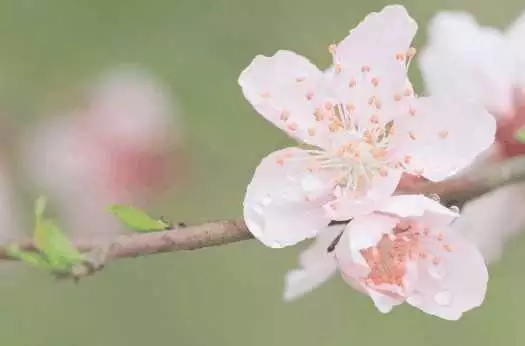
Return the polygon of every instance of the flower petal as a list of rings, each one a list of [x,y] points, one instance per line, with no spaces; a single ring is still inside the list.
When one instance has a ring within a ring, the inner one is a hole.
[[[238,81],[245,97],[262,116],[293,137],[310,144],[317,145],[322,141],[319,135],[315,135],[316,129],[319,125],[314,115],[316,106],[312,100],[314,96],[319,97],[317,91],[322,83],[323,75],[309,60],[293,52],[281,50],[270,57],[260,55],[256,56],[247,68],[242,71]]]
[[[525,184],[519,184],[506,186],[498,189],[467,203],[462,210],[461,217],[454,222],[451,226],[454,232],[461,233],[477,246],[482,253],[487,263],[494,262],[500,258],[503,247],[506,242],[523,230],[525,223],[525,215],[522,211],[525,200]]]
[[[443,242],[450,246],[451,251],[444,251],[438,247],[441,243],[435,244],[433,248],[427,248],[428,252],[439,258],[439,265],[429,262],[427,266],[420,266],[419,281],[415,292],[406,302],[429,314],[450,320],[457,320],[465,312],[481,305],[485,296],[488,277],[488,272],[482,256],[478,249],[462,235],[448,228],[442,230]]]
[[[518,86],[523,90],[525,87],[525,47],[523,44],[523,40],[525,36],[525,11],[519,17],[508,29],[506,33],[506,38],[514,57],[516,60],[516,67],[515,71],[517,78]]]
[[[395,138],[399,151],[408,154],[412,160],[408,166],[409,172],[418,173],[431,180],[438,181],[449,177],[472,163],[476,156],[486,149],[494,142],[494,138],[496,126],[494,117],[482,108],[473,104],[432,97],[415,99],[413,106],[415,112],[413,116],[406,116],[396,122],[396,131]]]
[[[300,255],[300,268],[288,272],[285,277],[285,287],[283,297],[285,301],[290,301],[296,299],[320,286],[335,274],[337,268],[337,264],[333,253],[329,253],[327,249],[334,239],[338,236],[345,226],[332,226],[320,232],[313,244]]]
[[[513,107],[513,92],[515,77],[515,61],[510,48],[502,34],[495,29],[479,26],[474,17],[468,14],[459,12],[443,12],[432,19],[429,28],[429,43],[420,55],[419,64],[427,90],[430,94],[445,97],[453,97],[459,100],[468,100],[484,106],[500,115],[509,114]],[[518,43],[522,47],[522,35]]]
[[[417,30],[417,24],[408,14],[405,8],[400,5],[385,6],[383,11],[371,13],[355,28],[349,34],[338,46],[335,53],[335,61],[341,65],[343,70],[347,70],[356,77],[360,74],[363,67],[370,67],[370,73],[378,76],[386,83],[390,83],[400,88],[406,84],[406,66],[405,61],[400,61],[396,58],[399,53],[406,54]]]
[[[448,225],[460,215],[447,208],[436,201],[429,198],[423,195],[396,195],[385,200],[382,205],[377,208],[376,210],[384,213],[393,214],[401,218],[425,216],[427,218],[432,218],[432,224],[443,225]]]
[[[377,214],[371,214],[365,216],[357,217],[351,221],[345,229],[345,233],[347,233],[347,245],[350,249],[352,258],[353,261],[361,265],[368,267],[368,264],[362,255],[361,250],[376,246],[379,242],[384,234],[388,234],[391,233],[398,220],[397,218],[385,215]]]
[[[307,171],[308,159],[308,153],[298,148],[287,148],[273,153],[264,158],[256,170],[251,182],[247,188],[244,203],[244,219],[249,229],[255,237],[269,247],[281,247],[293,245],[305,239],[315,237],[319,230],[326,228],[330,220],[325,215],[322,205],[332,198],[331,191],[331,186],[327,185],[329,178]]]
[[[376,175],[373,179],[365,197],[355,197],[347,195],[344,195],[340,198],[325,205],[326,212],[330,219],[340,221],[347,220],[362,215],[368,214],[376,210],[383,202],[385,198],[390,197],[394,193],[401,178],[402,171],[391,168],[386,176]]]

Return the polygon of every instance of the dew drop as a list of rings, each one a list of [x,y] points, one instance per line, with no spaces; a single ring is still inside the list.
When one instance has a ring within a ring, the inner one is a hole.
[[[272,198],[268,195],[264,197],[261,201],[261,205],[265,207],[271,204],[272,200]]]
[[[439,292],[434,295],[434,299],[438,305],[445,306],[447,306],[451,304],[452,302],[452,296],[451,292],[447,290],[442,290],[444,291]]]
[[[439,279],[437,280],[443,279],[446,274],[446,272],[443,266],[436,265],[432,265],[428,267],[428,272],[430,276],[434,279]]]

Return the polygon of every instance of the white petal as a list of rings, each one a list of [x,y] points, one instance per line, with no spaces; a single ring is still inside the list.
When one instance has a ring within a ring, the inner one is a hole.
[[[347,70],[358,77],[363,66],[369,66],[371,74],[381,78],[382,82],[391,84],[392,88],[404,86],[406,81],[406,64],[397,60],[395,56],[399,53],[403,54],[407,52],[417,30],[417,24],[408,14],[405,8],[400,5],[385,6],[382,11],[369,14],[357,27],[350,31],[349,35],[338,45],[335,58],[337,63],[341,63],[343,71]]]
[[[344,226],[332,226],[320,232],[313,244],[300,255],[300,268],[288,272],[285,277],[285,287],[283,296],[284,300],[289,301],[293,300],[313,290],[321,285],[334,275],[337,269],[337,265],[333,253],[328,253],[327,248],[340,233],[344,228]]]
[[[433,223],[440,219],[442,221],[437,224],[445,225],[450,224],[453,220],[459,216],[459,215],[437,202],[423,195],[396,195],[384,200],[383,204],[377,208],[377,211],[385,213],[397,215],[397,216],[402,218],[411,217],[419,217],[425,215],[425,217],[432,217]]]
[[[264,158],[256,170],[252,180],[247,189],[244,204],[244,219],[249,229],[255,237],[269,247],[282,247],[295,244],[305,239],[313,237],[330,222],[325,215],[322,207],[332,196],[330,192],[331,187],[325,184],[328,180],[308,171],[306,167],[308,163],[308,154],[299,148],[287,148],[273,153]]]
[[[367,289],[367,292],[373,301],[377,309],[382,313],[388,313],[392,310],[394,306],[402,304],[404,300],[402,299],[396,299],[383,294],[376,291],[372,289]]]
[[[383,236],[383,235],[391,233],[394,226],[395,226],[399,219],[391,216],[376,214],[372,214],[365,216],[357,217],[350,222],[346,228],[345,233],[347,233],[347,239],[353,261],[364,266],[369,266],[361,254],[361,250],[376,246]]]
[[[472,16],[466,13],[442,12],[433,18],[429,27],[428,45],[420,55],[419,63],[427,91],[432,95],[454,98],[458,100],[470,100],[485,107],[501,115],[509,113],[513,107],[513,92],[515,77],[515,61],[510,48],[501,33],[492,28],[480,27]]]
[[[488,279],[488,272],[482,256],[475,246],[460,234],[449,229],[443,229],[442,234],[444,235],[443,242],[435,244],[433,248],[426,248],[429,253],[439,257],[440,261],[437,267],[429,261],[427,266],[420,266],[419,280],[417,290],[418,299],[407,299],[409,303],[427,313],[449,320],[457,320],[465,312],[481,305],[484,300]],[[446,243],[452,247],[452,252],[444,251],[439,247]],[[438,275],[434,274],[435,270],[439,271]]]
[[[260,55],[256,56],[247,68],[242,71],[238,81],[243,91],[244,96],[261,115],[293,137],[310,144],[319,145],[322,140],[319,135],[313,136],[309,133],[309,129],[314,129],[319,126],[314,117],[315,103],[307,98],[309,94],[317,96],[324,75],[307,59],[290,51],[279,51],[270,57]]]
[[[506,35],[507,41],[514,55],[516,62],[517,67],[515,71],[517,76],[518,86],[525,89],[525,47],[523,43],[525,36],[525,11],[519,17],[508,29]]]
[[[473,104],[433,97],[417,99],[414,104],[415,115],[402,118],[396,122],[396,139],[400,152],[405,152],[411,156],[410,170],[414,172],[421,170],[424,177],[434,181],[445,179],[471,164],[478,154],[485,150],[494,142],[494,138],[496,126],[494,117],[488,113],[483,108]]]
[[[511,239],[524,229],[525,223],[525,215],[523,212],[523,205],[525,205],[525,183],[502,187],[470,202],[465,205],[461,213],[461,217],[452,224],[453,231],[463,234],[479,248],[488,264],[499,259],[505,243]]]
[[[346,195],[337,200],[325,205],[326,212],[330,219],[340,221],[347,220],[361,215],[365,215],[377,210],[386,198],[391,196],[395,191],[401,178],[402,172],[401,170],[391,169],[386,177],[378,175],[373,178],[370,188],[366,192],[366,196],[358,198]]]

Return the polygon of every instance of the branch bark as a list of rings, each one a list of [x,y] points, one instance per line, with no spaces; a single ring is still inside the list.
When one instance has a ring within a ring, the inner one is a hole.
[[[96,264],[90,263],[90,268],[84,268],[80,270],[81,276],[90,274],[100,269],[110,260],[142,256],[160,253],[198,249],[229,244],[254,238],[241,218],[236,220],[223,220],[170,230],[152,233],[137,233],[122,235],[108,241],[95,238],[74,239],[73,243],[79,251],[90,254],[98,251],[104,253]],[[416,184],[405,188],[398,193],[407,194],[434,194],[439,196],[443,204],[461,206],[470,200],[476,198],[502,186],[519,182],[525,181],[525,156],[510,159],[500,164],[492,166],[486,169],[454,177],[441,182],[428,182]],[[18,243],[21,248],[27,251],[38,251],[31,240],[26,240]],[[0,246],[0,259],[7,260],[11,259],[7,251],[7,246]]]

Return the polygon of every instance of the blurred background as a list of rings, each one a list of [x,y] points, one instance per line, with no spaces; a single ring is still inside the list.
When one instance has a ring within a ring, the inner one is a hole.
[[[266,153],[289,144],[289,140],[254,112],[242,96],[236,78],[256,54],[270,54],[282,48],[302,53],[322,67],[330,63],[327,45],[342,38],[368,12],[381,9],[386,1],[329,0],[319,1],[291,0],[172,0],[140,1],[2,0],[0,6],[0,238],[5,241],[31,231],[31,204],[37,194],[48,194],[55,214],[70,233],[100,232],[100,237],[120,232],[119,225],[103,214],[104,203],[127,202],[147,208],[150,214],[192,224],[215,219],[240,217],[244,190],[256,165]],[[48,274],[12,263],[0,268],[0,338],[7,345],[129,346],[142,345],[327,345],[499,345],[523,345],[525,341],[522,313],[525,308],[524,237],[509,246],[502,261],[493,266],[486,303],[457,322],[443,321],[402,305],[386,316],[378,313],[370,300],[344,285],[338,278],[294,303],[282,303],[283,274],[296,266],[300,247],[272,251],[253,241],[195,252],[166,254],[111,263],[105,270],[78,283],[56,281]],[[517,17],[525,6],[520,0],[413,0],[402,2],[421,25],[415,47],[424,44],[426,22],[439,10],[460,9],[474,13],[482,24],[504,27]],[[415,63],[411,71],[416,87],[422,88]]]

